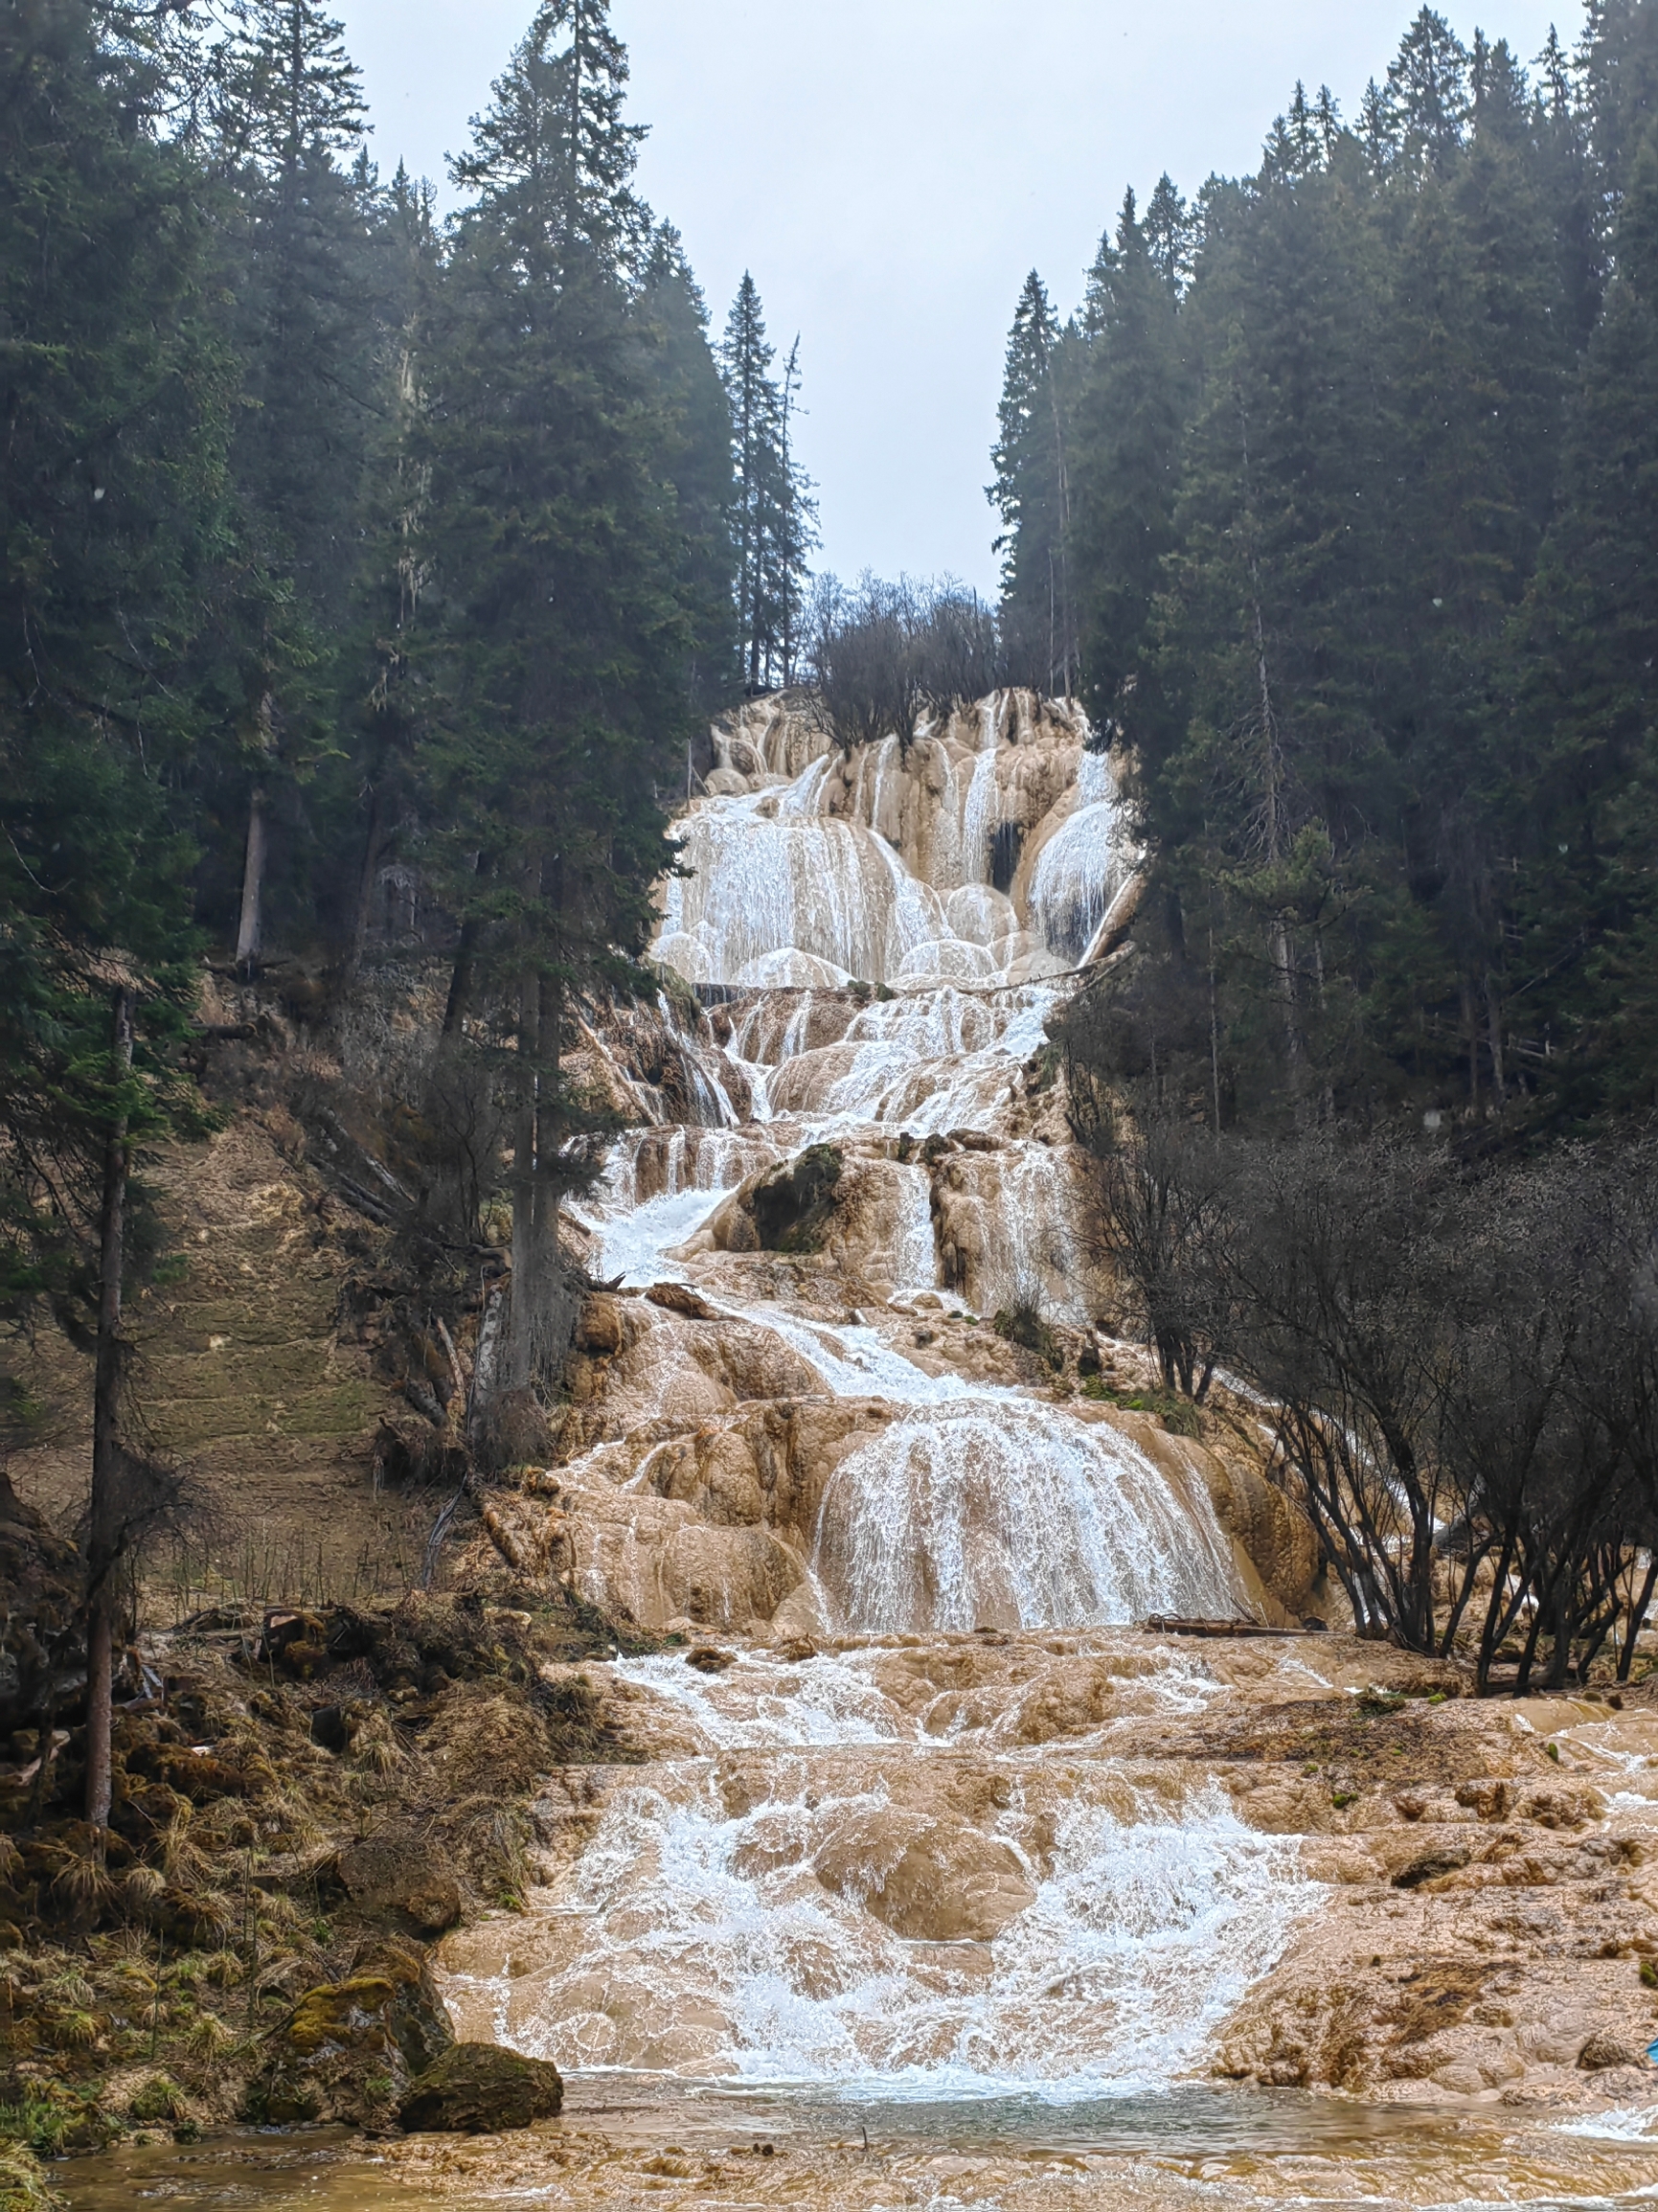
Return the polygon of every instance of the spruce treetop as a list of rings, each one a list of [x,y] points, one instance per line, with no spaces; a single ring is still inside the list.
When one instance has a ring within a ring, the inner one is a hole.
[[[622,121],[630,66],[625,47],[609,26],[606,0],[545,0],[502,77],[495,81],[490,108],[472,119],[473,146],[450,165],[456,182],[478,194],[478,213],[516,230],[526,223],[556,250],[583,250],[604,265],[631,274],[649,250],[650,214],[631,187],[645,127]]]
[[[222,52],[214,119],[219,143],[233,162],[252,161],[271,178],[291,178],[304,166],[329,163],[362,140],[370,129],[360,73],[345,52],[344,26],[310,0],[235,0],[232,33]]]
[[[1389,65],[1381,110],[1394,150],[1418,165],[1442,169],[1462,144],[1472,109],[1470,57],[1442,13],[1423,6],[1404,39],[1394,62]]]

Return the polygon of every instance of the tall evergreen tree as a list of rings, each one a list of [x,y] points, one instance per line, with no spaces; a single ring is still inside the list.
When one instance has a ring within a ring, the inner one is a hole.
[[[648,348],[649,375],[661,398],[670,444],[665,462],[677,497],[693,629],[687,688],[698,716],[710,716],[727,703],[738,686],[738,561],[732,528],[733,428],[731,409],[709,339],[709,312],[676,231],[665,223],[656,230],[639,298],[638,316]]]
[[[1169,288],[1177,298],[1186,290],[1192,277],[1198,229],[1192,212],[1166,172],[1152,192],[1142,226],[1147,256]]]
[[[1567,1107],[1589,1118],[1608,1105],[1649,1108],[1658,1104],[1658,126],[1625,162],[1610,289],[1570,408],[1559,505],[1518,627],[1513,694],[1501,702],[1492,740],[1507,768],[1508,832],[1515,878],[1510,893],[1531,1035],[1566,1046]]]
[[[430,185],[414,183],[401,164],[388,191],[373,195],[372,293],[378,314],[379,351],[372,366],[380,402],[367,448],[357,509],[358,559],[349,612],[339,634],[340,743],[318,781],[317,844],[336,857],[335,878],[350,889],[351,904],[326,916],[344,946],[338,968],[344,982],[355,976],[367,943],[382,865],[413,826],[418,798],[412,772],[420,727],[420,688],[413,647],[428,569],[421,549],[428,471],[421,455],[427,354],[442,282],[441,241]]]
[[[745,273],[729,317],[719,357],[732,422],[732,462],[736,482],[735,539],[737,548],[738,626],[748,690],[756,693],[793,679],[808,556],[816,541],[815,510],[809,483],[793,451],[792,422],[799,384],[797,338],[780,378],[771,373],[777,353],[767,338],[761,301],[751,274]]]
[[[993,463],[996,480],[987,492],[1004,523],[994,547],[1002,556],[1002,623],[1013,664],[1023,677],[1051,692],[1070,696],[1078,668],[1077,630],[1068,562],[1071,496],[1069,445],[1070,373],[1078,340],[1068,346],[1040,276],[1033,269],[1020,295],[1008,346]]]
[[[226,535],[225,458],[236,375],[213,323],[215,285],[202,183],[187,152],[159,126],[166,80],[150,42],[93,5],[67,4],[0,18],[0,326],[6,332],[7,464],[0,485],[0,1314],[13,1325],[46,1310],[95,1357],[93,1461],[84,1536],[89,1661],[86,1813],[100,1838],[110,1812],[110,1688],[116,1569],[166,1495],[129,1449],[122,1298],[134,1239],[127,1185],[133,1146],[193,1123],[193,1097],[173,1060],[191,992],[190,846],[169,816],[170,786],[205,734],[193,654]]]
[[[1072,444],[1072,498],[1067,567],[1075,579],[1081,666],[1089,701],[1102,730],[1132,728],[1132,698],[1146,672],[1153,603],[1162,583],[1162,564],[1173,546],[1173,516],[1187,393],[1179,344],[1178,289],[1184,211],[1165,194],[1158,218],[1160,263],[1129,193],[1113,240],[1104,239],[1090,277]]]
[[[476,194],[458,225],[443,325],[433,350],[428,403],[426,554],[434,575],[422,628],[434,696],[419,755],[434,870],[463,931],[447,1025],[456,1043],[501,1030],[513,1047],[499,1065],[513,1101],[513,1279],[509,1384],[531,1389],[560,1340],[555,1305],[558,1203],[584,1173],[585,1108],[563,1070],[562,1044],[574,992],[623,976],[650,933],[650,887],[666,857],[658,798],[688,734],[687,673],[693,627],[678,509],[663,461],[673,436],[642,369],[626,271],[637,233],[630,181],[637,135],[619,120],[625,63],[597,8],[549,0],[517,51],[455,172]]]
[[[776,351],[768,341],[760,296],[750,272],[745,272],[728,318],[719,355],[732,423],[732,452],[737,494],[735,535],[738,562],[738,621],[747,685],[751,692],[762,689],[769,624],[767,581],[768,552],[779,504],[781,462],[781,401],[771,372]]]
[[[1425,167],[1442,171],[1451,162],[1464,140],[1472,106],[1469,56],[1442,14],[1424,5],[1420,11],[1388,71],[1381,98],[1381,118],[1393,154],[1413,168]]]
[[[258,579],[240,612],[238,698],[229,703],[237,741],[222,764],[223,787],[209,794],[226,831],[239,813],[246,825],[237,928],[238,960],[257,963],[266,926],[273,830],[286,832],[289,906],[306,902],[291,878],[306,867],[303,850],[294,850],[302,784],[334,746],[329,637],[344,621],[356,555],[355,524],[367,449],[378,413],[376,319],[366,291],[369,171],[345,161],[366,128],[359,75],[344,51],[342,27],[314,0],[239,0],[219,60],[214,121],[218,163],[237,194],[242,220],[227,241],[237,262],[235,334],[245,364],[245,392],[235,459],[245,554]]]

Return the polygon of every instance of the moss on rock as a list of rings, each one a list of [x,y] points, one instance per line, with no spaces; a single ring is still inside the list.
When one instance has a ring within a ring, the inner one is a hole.
[[[563,2084],[556,2066],[491,2044],[463,2043],[453,2045],[413,2084],[399,2106],[399,2122],[408,2132],[495,2133],[527,2127],[538,2120],[556,2116],[562,2108]]]

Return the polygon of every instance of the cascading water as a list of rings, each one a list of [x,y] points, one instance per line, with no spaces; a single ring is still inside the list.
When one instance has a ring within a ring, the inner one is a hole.
[[[949,1645],[931,1654],[875,1642],[824,1653],[806,1671],[756,1653],[711,1685],[673,1658],[619,1665],[616,1676],[677,1717],[698,1755],[655,1765],[611,1790],[596,1834],[553,1908],[506,1933],[486,1929],[452,1947],[449,2000],[465,2027],[569,2064],[750,2082],[839,2084],[866,2094],[960,2096],[1035,2087],[1055,2098],[1117,2093],[1162,2083],[1192,2064],[1215,2028],[1323,1893],[1301,1874],[1297,1842],[1250,1832],[1212,1783],[1113,1755],[1116,1734],[1200,1711],[1215,1687],[1170,1653],[1138,1674],[1105,1644],[1012,1648],[1012,1665]],[[1071,1741],[1033,1746],[1053,1680],[1083,1675],[1109,1714]]]
[[[1025,1303],[1065,1322],[1089,1319],[1075,1166],[1064,1144],[1032,1123],[1049,1018],[1069,984],[1064,974],[1120,891],[1134,860],[1109,760],[1086,749],[1081,718],[1006,696],[943,726],[924,725],[907,758],[894,739],[841,762],[819,728],[772,714],[751,731],[723,732],[714,791],[688,811],[680,850],[684,873],[668,880],[656,956],[716,1002],[730,1081],[721,1080],[703,1038],[684,1038],[697,1070],[698,1126],[647,1129],[618,1148],[595,1226],[597,1273],[645,1285],[682,1272],[718,1201],[759,1172],[820,1144],[838,1145],[856,1174],[860,1277],[898,1301],[949,1288],[990,1311]],[[829,1396],[879,1396],[903,1415],[847,1459],[825,1490],[812,1537],[822,1618],[870,1630],[1124,1622],[1155,1609],[1227,1611],[1237,1603],[1230,1551],[1200,1484],[1178,1490],[1131,1439],[1019,1397],[924,1373],[873,1330],[798,1321],[773,1296],[761,1307],[726,1280],[704,1286],[721,1310],[776,1330],[806,1359]],[[1021,855],[1006,893],[989,881],[1000,830]]]
[[[1230,1608],[1232,1562],[1207,1516],[1173,1495],[1167,1481],[1126,1439],[1031,1406],[969,1398],[920,1422],[898,1423],[840,1463],[823,1498],[817,1569],[836,1617],[863,1630],[904,1630],[920,1621],[946,1630],[1141,1619],[1153,1612],[1219,1612]]]
[[[1199,1714],[1214,1686],[1199,1662],[1111,1645],[1111,1628],[1158,1612],[1230,1613],[1246,1601],[1205,1482],[1179,1456],[1034,1382],[992,1380],[979,1313],[1024,1305],[1051,1322],[1090,1323],[1079,1182],[1047,1063],[1047,1022],[1134,866],[1112,773],[1076,717],[1012,696],[842,762],[812,722],[760,709],[720,738],[720,764],[687,817],[656,951],[710,1010],[699,1024],[664,1000],[650,1083],[618,1079],[616,1096],[647,1100],[645,1125],[619,1145],[587,1222],[593,1274],[651,1294],[606,1325],[615,1356],[603,1438],[557,1471],[555,1543],[580,1589],[665,1627],[751,1630],[758,1644],[712,1677],[670,1656],[611,1670],[667,1733],[654,1764],[613,1789],[574,1867],[524,1924],[451,1945],[450,2002],[471,2028],[567,2064],[764,2081],[873,2083],[946,2095],[1014,2084],[1081,2093],[1165,2079],[1192,2058],[1317,1893],[1301,1876],[1295,1841],[1254,1835],[1206,1776],[1134,1762],[1123,1727]],[[766,1253],[738,1201],[761,1178],[829,1147],[839,1164],[829,1244],[799,1265]],[[952,1328],[962,1371],[925,1350]]]

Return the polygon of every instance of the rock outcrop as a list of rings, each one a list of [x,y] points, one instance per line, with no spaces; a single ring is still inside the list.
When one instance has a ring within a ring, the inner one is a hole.
[[[407,2087],[398,2109],[398,2123],[409,2132],[498,2133],[529,2127],[540,2120],[556,2117],[562,2109],[563,2084],[556,2067],[547,2062],[528,2059],[493,2043],[457,2043],[450,2046]]]
[[[247,2112],[260,2126],[328,2122],[373,2127],[387,2126],[407,2087],[449,2049],[454,2037],[423,1952],[391,1945],[371,1957],[346,1981],[309,1990],[269,2038],[265,2065],[248,2087]]]

